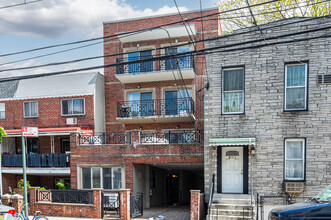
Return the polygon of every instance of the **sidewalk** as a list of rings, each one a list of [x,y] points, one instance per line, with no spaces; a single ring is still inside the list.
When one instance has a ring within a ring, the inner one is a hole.
[[[50,220],[101,220],[103,219],[91,218],[81,218],[65,217],[61,217],[49,216],[45,216]],[[33,217],[34,216],[29,216],[29,219],[32,219]]]

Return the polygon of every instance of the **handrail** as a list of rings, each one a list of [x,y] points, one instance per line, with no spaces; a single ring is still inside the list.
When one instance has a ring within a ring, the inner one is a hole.
[[[215,174],[213,174],[212,179],[210,186],[209,200],[208,205],[208,215],[210,216],[211,209],[211,205],[213,200],[214,188],[215,178]]]

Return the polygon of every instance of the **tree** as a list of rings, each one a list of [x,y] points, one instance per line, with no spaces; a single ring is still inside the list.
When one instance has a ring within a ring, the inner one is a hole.
[[[281,0],[257,6],[253,6],[270,0],[219,0],[218,4],[220,12],[224,12],[236,8],[247,7],[247,1],[251,7],[252,12],[256,21],[258,25],[292,17],[313,17],[329,15],[331,14],[331,2],[324,0]],[[238,10],[231,12],[221,13],[221,20],[222,28],[223,33],[231,33],[234,29],[249,27],[255,25],[254,20],[250,13],[249,8]]]
[[[7,135],[3,127],[0,127],[0,143],[2,143],[3,139],[3,137]]]

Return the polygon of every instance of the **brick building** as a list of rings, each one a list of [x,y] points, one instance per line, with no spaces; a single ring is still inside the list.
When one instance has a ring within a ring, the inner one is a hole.
[[[2,161],[3,193],[9,193],[9,187],[16,188],[18,180],[22,178],[22,147],[21,126],[39,127],[39,137],[35,138],[27,138],[25,143],[27,151],[27,171],[28,179],[32,186],[41,186],[50,189],[55,188],[55,181],[60,178],[70,181],[70,144],[75,143],[75,138],[78,134],[85,133],[99,133],[105,131],[104,112],[104,77],[99,73],[76,73],[61,75],[17,80],[0,83],[0,124],[5,130],[7,134],[2,143]],[[71,135],[74,141],[70,140]]]
[[[203,118],[204,56],[185,55],[175,58],[157,58],[163,55],[169,55],[204,48],[204,42],[188,43],[192,41],[201,40],[205,37],[217,36],[219,32],[218,9],[203,10],[202,15],[213,15],[205,18],[202,26],[200,11],[186,12],[182,14],[184,20],[192,18],[183,25],[179,14],[172,14],[117,21],[104,22],[104,37],[116,33],[117,37],[105,38],[104,45],[105,65],[117,63],[116,67],[105,68],[105,74],[106,135],[92,137],[100,141],[103,145],[78,145],[72,152],[71,162],[72,174],[72,185],[79,189],[102,188],[106,191],[111,189],[128,188],[134,193],[144,193],[144,207],[189,203],[190,189],[203,189],[203,144],[202,140]],[[155,27],[160,25],[164,27],[138,33],[122,35],[126,32]],[[139,61],[147,58],[155,60],[147,61]],[[137,61],[137,63],[126,63],[130,61]],[[179,22],[171,25],[165,25],[174,22]]]
[[[208,42],[207,47],[226,46],[240,42],[255,40],[255,42],[242,45],[231,51],[207,55],[207,68],[210,74],[210,89],[205,92],[205,189],[209,193],[209,185],[212,178],[212,174],[216,174],[216,183],[217,193],[234,193],[245,194],[250,193],[252,185],[255,193],[277,194],[285,192],[308,196],[314,195],[330,183],[331,179],[331,153],[330,140],[331,108],[330,102],[331,96],[330,78],[331,60],[330,39],[325,29],[331,22],[330,16],[312,19],[302,18],[294,18],[261,25],[261,31],[255,27],[238,30],[234,34]]]

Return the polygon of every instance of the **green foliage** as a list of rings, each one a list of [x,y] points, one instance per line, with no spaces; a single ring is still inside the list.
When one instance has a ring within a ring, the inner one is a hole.
[[[331,2],[323,0],[282,0],[262,5],[250,7],[257,23],[258,24],[262,24],[293,17],[315,17],[329,15],[331,14]],[[245,8],[245,9],[228,12],[221,14],[221,21],[222,29],[223,33],[230,33],[235,29],[248,27],[254,25],[254,20],[250,14],[249,8]],[[221,12],[243,7],[247,7],[247,0],[219,0],[218,5]],[[250,6],[265,2],[267,0],[248,0]]]
[[[39,187],[39,190],[45,190],[45,187]]]
[[[64,190],[69,189],[71,188],[70,184],[71,183],[64,180],[65,179],[60,179],[60,180],[56,182],[56,186],[60,189]]]
[[[3,127],[0,127],[0,144],[3,140],[3,137],[7,136],[7,135]]]
[[[17,187],[23,189],[24,188],[24,184],[23,179],[20,179],[17,184]],[[31,186],[28,180],[27,182],[26,180],[27,188],[30,188]]]

